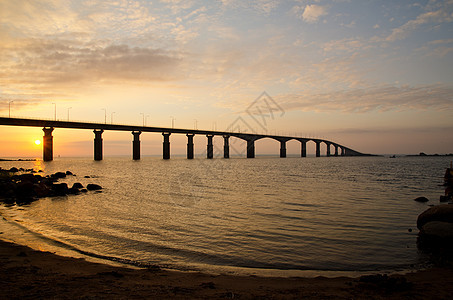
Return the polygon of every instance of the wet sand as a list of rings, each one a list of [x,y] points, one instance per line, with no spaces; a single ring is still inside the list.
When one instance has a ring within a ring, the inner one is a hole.
[[[0,240],[0,299],[138,299],[287,299],[441,299],[449,299],[453,292],[453,270],[446,268],[435,268],[402,275],[381,276],[376,274],[371,276],[354,278],[346,277],[328,278],[324,277],[308,278],[276,278],[249,276],[214,275],[153,269],[135,269],[90,262],[83,259],[59,256],[52,253],[33,250],[27,247]]]

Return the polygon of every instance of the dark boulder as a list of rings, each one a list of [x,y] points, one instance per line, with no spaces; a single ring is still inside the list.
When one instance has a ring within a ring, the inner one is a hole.
[[[422,235],[427,236],[433,239],[441,240],[446,241],[453,241],[453,223],[448,222],[436,221],[431,221],[422,226],[421,233]]]
[[[415,199],[414,200],[414,201],[421,202],[427,202],[430,200],[425,197],[419,197]]]
[[[66,177],[66,173],[62,172],[56,172],[56,173],[51,175],[51,177],[59,179],[60,178],[64,178]]]
[[[66,171],[65,174],[68,175],[72,175],[74,174],[70,171]]]
[[[75,195],[80,193],[80,190],[78,188],[70,187],[72,188],[68,189],[68,194]]]
[[[55,195],[58,196],[64,196],[68,194],[68,187],[66,183],[61,183],[57,184],[53,184],[52,186],[52,189]]]
[[[91,191],[96,190],[100,190],[103,188],[99,185],[95,184],[88,184],[87,186],[87,190]]]
[[[81,183],[77,182],[73,184],[72,187],[73,188],[79,189],[83,188],[83,185]]]
[[[445,204],[441,205],[434,206],[428,209],[419,215],[417,219],[417,227],[420,231],[424,225],[429,222],[436,221],[453,223],[453,205]]]
[[[15,173],[19,171],[19,169],[15,167],[13,167],[9,169],[9,172],[11,172]]]
[[[433,206],[421,214],[419,216],[417,220],[417,226],[420,230],[417,242],[420,249],[427,249],[430,251],[434,249],[446,249],[445,247],[452,249],[453,245],[453,205],[443,204],[441,205]],[[451,249],[446,252],[451,252]]]
[[[37,196],[38,197],[40,198],[50,196],[52,192],[52,191],[50,188],[50,187],[43,183],[39,183],[34,185],[34,190]]]
[[[16,180],[20,180],[22,182],[29,182],[34,183],[38,182],[38,178],[36,177],[32,174],[20,174],[22,175],[17,175]]]
[[[16,186],[15,192],[16,198],[21,199],[25,199],[32,198],[37,195],[36,194],[34,190],[34,184],[30,182],[19,182]]]

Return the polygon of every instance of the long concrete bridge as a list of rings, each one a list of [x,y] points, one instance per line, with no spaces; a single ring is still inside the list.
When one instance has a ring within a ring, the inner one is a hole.
[[[321,143],[325,143],[327,147],[326,156],[358,156],[367,155],[334,142],[323,139],[260,134],[219,131],[199,130],[157,127],[108,124],[100,123],[80,122],[49,120],[36,119],[0,117],[0,125],[13,126],[38,127],[42,127],[44,132],[43,141],[43,161],[49,161],[53,160],[53,138],[52,133],[55,128],[88,129],[93,130],[94,134],[94,160],[103,160],[103,144],[102,133],[107,130],[118,131],[129,131],[133,134],[132,147],[132,157],[135,161],[140,159],[140,134],[143,132],[153,132],[162,133],[163,137],[163,159],[170,159],[170,134],[185,134],[188,140],[187,147],[187,159],[194,159],[194,143],[193,139],[195,135],[206,135],[207,139],[207,158],[212,159],[214,154],[213,147],[213,136],[221,136],[224,140],[224,158],[230,158],[230,150],[229,141],[230,137],[239,138],[247,142],[246,148],[247,158],[255,158],[255,141],[265,138],[270,138],[280,142],[280,157],[286,157],[286,142],[293,140],[298,140],[301,144],[301,157],[307,157],[307,142],[311,141],[315,143],[316,147],[316,157],[321,157]],[[331,153],[332,145],[335,152]]]

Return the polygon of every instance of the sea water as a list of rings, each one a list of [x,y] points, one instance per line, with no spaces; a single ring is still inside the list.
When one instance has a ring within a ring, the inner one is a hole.
[[[24,206],[2,206],[0,213],[10,222],[15,222],[43,239],[88,255],[144,266],[155,265],[171,269],[260,274],[274,270],[283,274],[298,270],[347,271],[401,270],[426,264],[427,257],[417,248],[416,217],[431,204],[438,204],[443,191],[443,173],[451,159],[447,157],[314,157],[302,158],[298,157],[278,158],[271,157],[216,159],[197,158],[192,160],[177,157],[169,160],[153,157],[145,157],[135,162],[128,157],[108,157],[101,161],[94,161],[90,158],[60,158],[50,162],[0,162],[0,167],[7,168],[14,166],[42,170],[44,175],[68,170],[76,174],[60,180],[70,186],[75,182],[100,184],[103,191],[58,197],[44,198]],[[429,203],[418,203],[413,200],[421,195],[430,199]]]

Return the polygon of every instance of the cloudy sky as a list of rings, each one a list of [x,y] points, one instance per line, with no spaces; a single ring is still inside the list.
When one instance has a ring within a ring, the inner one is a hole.
[[[138,1],[50,0],[2,0],[0,4],[0,115],[23,117],[54,118],[56,108],[57,119],[109,122],[140,125],[145,120],[147,125],[192,128],[225,130],[240,117],[248,121],[253,130],[275,134],[314,136],[329,139],[363,152],[376,153],[453,153],[453,0],[410,1],[300,0],[207,1],[185,0]],[[55,150],[62,155],[91,154],[93,133],[87,131],[55,130]],[[17,146],[14,152],[4,146],[0,146],[0,156],[39,154],[37,149],[31,150],[31,141],[42,136],[42,129],[22,129],[2,127],[2,140]],[[104,133],[107,154],[126,154],[130,152],[131,134]],[[265,118],[256,109],[252,115],[249,108],[264,91],[282,110]],[[142,135],[146,154],[160,154],[162,137],[156,134]],[[271,141],[257,143],[257,153],[278,153],[279,145]],[[172,137],[175,141],[174,151],[184,153],[185,137]],[[297,152],[300,146],[295,142],[289,146],[289,152]],[[197,144],[204,150],[206,137],[200,137]]]

